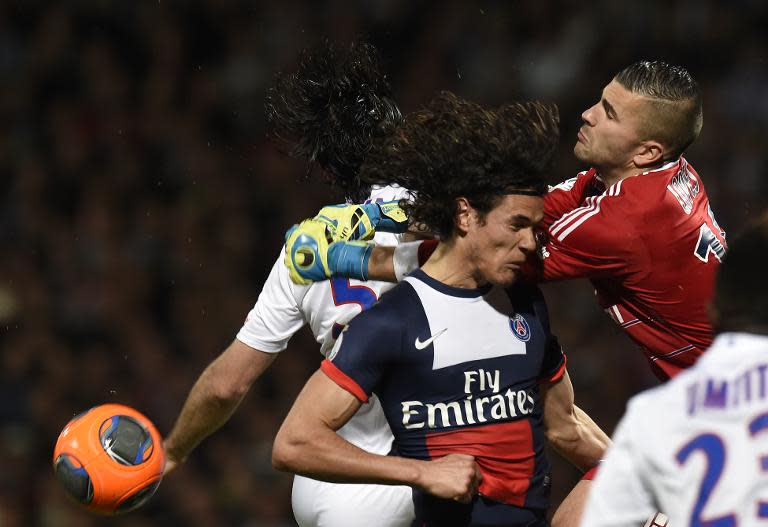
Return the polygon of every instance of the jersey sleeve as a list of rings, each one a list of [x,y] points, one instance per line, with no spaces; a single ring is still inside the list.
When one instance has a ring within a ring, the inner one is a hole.
[[[542,281],[552,281],[576,278],[600,278],[626,271],[638,244],[643,242],[636,236],[631,224],[620,211],[610,210],[614,205],[609,195],[588,198],[583,206],[568,214],[550,226],[547,240],[540,251],[540,259],[532,261],[532,267],[526,270],[527,276]]]
[[[562,182],[557,185],[550,187],[548,192],[544,197],[544,217],[542,223],[543,228],[547,228],[553,223],[564,215],[579,207],[584,199],[594,179],[594,171],[587,171],[580,173],[575,177]]]
[[[299,305],[306,286],[297,286],[291,282],[287,269],[283,264],[283,255],[282,251],[272,268],[256,303],[249,313],[236,338],[250,347],[269,353],[276,353],[285,349],[290,339],[306,322]]]
[[[647,476],[643,471],[643,466],[639,443],[643,440],[643,436],[633,430],[642,429],[642,418],[631,402],[628,411],[617,427],[613,440],[592,484],[581,525],[592,527],[636,527],[642,524],[657,511],[651,490],[646,482]]]
[[[371,394],[375,392],[390,363],[396,359],[401,350],[401,327],[396,314],[390,315],[389,310],[380,309],[377,305],[354,318],[340,336],[327,358],[321,364],[322,371],[341,387],[348,391],[363,403],[367,402]]]

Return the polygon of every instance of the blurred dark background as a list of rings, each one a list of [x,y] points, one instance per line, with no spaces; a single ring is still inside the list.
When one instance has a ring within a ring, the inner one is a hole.
[[[63,3],[32,1],[0,2],[0,451],[0,526],[291,526],[290,477],[271,470],[271,440],[299,388],[319,363],[318,347],[306,330],[299,334],[258,384],[230,423],[195,452],[188,463],[163,482],[153,500],[141,510],[115,520],[88,516],[68,501],[51,475],[51,451],[61,427],[76,413],[103,402],[127,403],[146,413],[166,434],[197,374],[233,339],[280,250],[284,229],[337,197],[320,183],[303,181],[304,165],[285,157],[263,135],[264,91],[276,72],[293,68],[298,51],[326,37],[343,44],[362,37],[378,45],[403,110],[412,112],[442,88],[490,105],[519,97],[555,100],[562,110],[562,146],[553,182],[572,177],[580,169],[571,153],[581,115],[620,68],[638,59],[659,58],[688,67],[706,94],[703,134],[686,155],[703,178],[720,225],[732,234],[766,205],[768,91],[767,3],[760,0],[596,1],[314,1],[281,0],[277,2],[214,0],[192,2],[77,0]],[[578,402],[611,432],[629,396],[654,383],[640,354],[597,307],[588,283],[547,285],[555,327],[566,347]],[[554,456],[556,503],[577,479],[577,471]]]

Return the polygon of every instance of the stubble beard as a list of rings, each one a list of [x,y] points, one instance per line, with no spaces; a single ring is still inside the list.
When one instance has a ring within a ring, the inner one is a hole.
[[[581,162],[587,164],[591,164],[591,160],[590,157],[589,152],[584,145],[580,142],[576,142],[573,149],[574,156]]]

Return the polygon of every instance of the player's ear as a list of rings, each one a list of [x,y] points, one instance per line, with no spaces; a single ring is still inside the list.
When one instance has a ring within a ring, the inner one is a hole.
[[[469,230],[472,221],[472,217],[475,211],[471,206],[466,198],[462,197],[456,198],[456,207],[455,224],[457,231],[460,235],[466,234]]]
[[[652,168],[662,163],[665,149],[662,144],[657,141],[651,140],[643,142],[638,149],[633,160],[637,168]]]

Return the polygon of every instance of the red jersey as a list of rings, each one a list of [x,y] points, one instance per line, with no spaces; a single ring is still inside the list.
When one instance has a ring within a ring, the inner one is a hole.
[[[712,296],[716,272],[726,249],[725,235],[714,218],[703,184],[694,170],[683,157],[658,169],[626,178],[606,189],[595,170],[591,169],[551,189],[545,197],[544,225],[550,237],[542,249],[542,265],[536,272],[538,280],[551,281],[583,277],[590,279],[596,290],[599,303],[630,337],[641,346],[656,375],[664,381],[691,365],[712,342],[713,332],[705,309]]]

